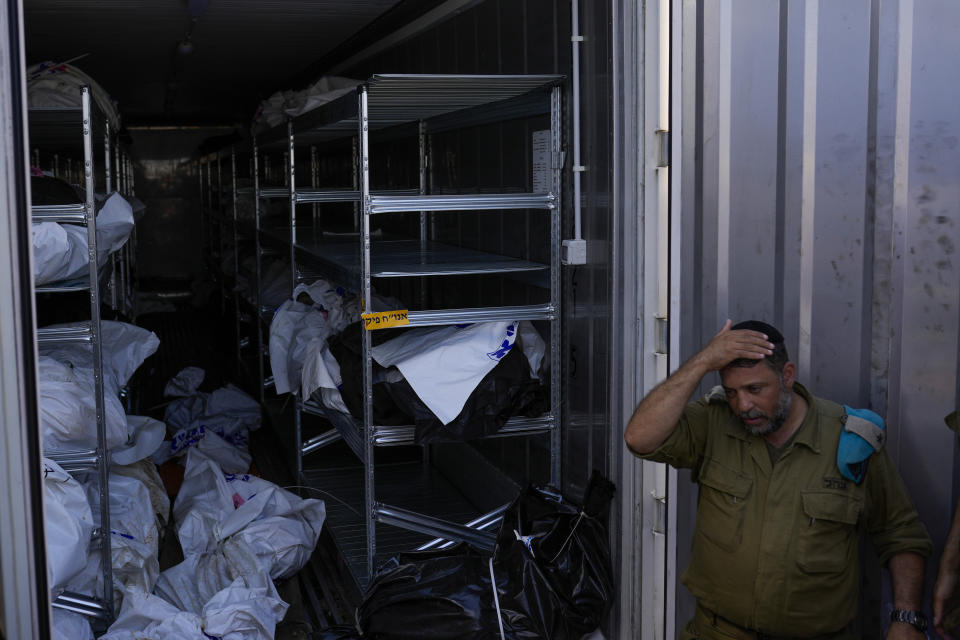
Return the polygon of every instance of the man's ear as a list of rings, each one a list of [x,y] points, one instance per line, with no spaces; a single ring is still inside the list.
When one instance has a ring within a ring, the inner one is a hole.
[[[796,379],[796,365],[792,362],[788,362],[783,366],[782,376],[784,387],[791,390]]]

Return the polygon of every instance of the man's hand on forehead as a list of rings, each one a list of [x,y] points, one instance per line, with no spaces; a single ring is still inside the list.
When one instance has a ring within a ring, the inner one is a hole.
[[[732,322],[728,319],[722,328],[714,337],[695,357],[709,370],[720,370],[734,360],[743,358],[756,360],[760,360],[773,353],[774,344],[765,333],[747,329],[731,330]]]

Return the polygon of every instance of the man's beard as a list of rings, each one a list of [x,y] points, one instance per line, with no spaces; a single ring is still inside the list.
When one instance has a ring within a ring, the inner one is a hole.
[[[757,427],[750,427],[743,421],[744,428],[753,435],[760,436],[765,436],[773,433],[780,429],[784,424],[790,412],[792,404],[792,391],[786,388],[781,377],[780,382],[780,390],[778,402],[774,415],[770,417],[755,408],[747,412],[740,414],[741,420],[756,418],[769,418],[766,423]]]

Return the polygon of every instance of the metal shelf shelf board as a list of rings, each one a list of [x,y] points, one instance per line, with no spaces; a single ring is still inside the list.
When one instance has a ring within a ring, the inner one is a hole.
[[[82,326],[78,327],[44,328],[37,329],[37,343],[44,344],[77,343],[75,342],[87,343],[91,342],[91,332],[89,326]]]
[[[372,195],[370,201],[370,214],[430,211],[436,212],[449,211],[530,209],[555,209],[556,197],[552,194],[538,194],[526,193],[508,194],[467,194],[445,195],[387,196]]]
[[[368,117],[370,130],[378,130],[421,120],[427,121],[460,111],[514,99],[536,90],[554,86],[564,80],[562,75],[514,75],[376,74],[365,83],[369,100]],[[357,134],[358,101],[355,94],[350,93],[293,119],[293,131],[301,143],[316,143]],[[286,124],[277,126],[258,136],[258,144],[267,147],[283,143],[289,134]]]
[[[549,270],[549,265],[455,246],[433,241],[423,244],[418,240],[373,240],[371,244],[371,276],[377,278],[389,278],[450,275],[495,274]],[[358,278],[360,271],[360,247],[357,241],[329,240],[299,237],[296,246],[297,256],[323,269],[330,269],[336,275],[345,275],[352,280]],[[260,233],[272,244],[289,243],[289,228]]]
[[[42,205],[33,205],[31,208],[31,218],[34,223],[47,222],[79,224],[85,224],[87,219],[85,203],[76,203],[74,204]]]

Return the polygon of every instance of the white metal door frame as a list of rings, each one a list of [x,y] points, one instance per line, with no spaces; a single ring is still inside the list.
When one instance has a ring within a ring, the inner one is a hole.
[[[20,0],[6,0],[0,4],[0,32],[4,35],[0,49],[0,136],[4,153],[0,154],[0,211],[5,211],[0,228],[0,422],[0,530],[0,634],[7,638],[30,639],[51,637],[45,550],[43,542],[42,467],[39,432],[33,297],[26,122],[22,9]]]
[[[670,96],[677,93],[680,61],[671,58],[671,40],[680,34],[680,0],[649,0],[639,3],[623,0],[614,3],[614,141],[614,265],[614,353],[623,353],[625,362],[614,363],[613,379],[622,381],[612,412],[615,429],[622,429],[639,400],[677,366],[667,354],[678,354],[679,337],[669,328],[679,309],[679,253],[677,249],[679,208],[669,204],[680,200],[678,181],[670,166],[678,167],[679,145],[670,142],[679,139],[680,101]],[[618,463],[621,512],[619,523],[620,543],[614,554],[620,569],[619,595],[613,631],[621,638],[638,637],[644,640],[664,640],[675,637],[675,514],[670,507],[669,490],[676,482],[676,472],[664,465],[639,461],[627,451],[621,438],[612,438],[611,459]]]

